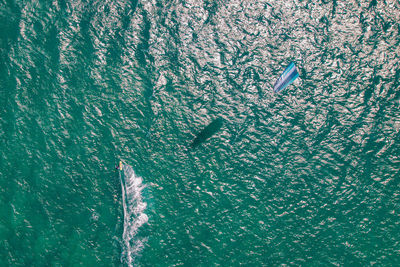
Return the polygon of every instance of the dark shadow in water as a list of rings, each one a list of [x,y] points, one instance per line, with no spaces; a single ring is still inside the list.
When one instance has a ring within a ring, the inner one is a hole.
[[[213,121],[207,126],[199,133],[197,134],[195,138],[190,145],[191,148],[194,148],[198,146],[209,138],[213,135],[222,127],[223,123],[223,119],[222,118],[218,118]]]

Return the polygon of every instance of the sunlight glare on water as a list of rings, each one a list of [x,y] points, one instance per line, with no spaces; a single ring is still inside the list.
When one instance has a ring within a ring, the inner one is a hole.
[[[8,1],[0,5],[0,238],[0,266],[35,265],[176,266],[243,265],[258,266],[283,265],[399,265],[399,165],[400,98],[399,37],[400,5],[398,1],[259,1],[162,1]],[[290,61],[296,64],[301,77],[279,94],[274,94],[272,87]],[[125,188],[114,166],[121,158],[134,169],[133,187]],[[224,122],[213,135],[193,149],[189,145],[208,124],[219,120]]]

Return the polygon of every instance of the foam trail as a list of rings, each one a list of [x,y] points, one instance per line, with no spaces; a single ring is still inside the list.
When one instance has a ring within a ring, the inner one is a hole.
[[[130,165],[124,164],[121,161],[120,166],[120,178],[122,190],[122,197],[124,216],[124,226],[122,242],[123,242],[123,247],[121,259],[121,263],[125,263],[129,266],[138,265],[135,261],[143,248],[147,238],[137,236],[139,228],[148,221],[148,217],[144,212],[147,205],[143,200],[142,191],[146,186],[142,182],[142,178],[136,175]]]

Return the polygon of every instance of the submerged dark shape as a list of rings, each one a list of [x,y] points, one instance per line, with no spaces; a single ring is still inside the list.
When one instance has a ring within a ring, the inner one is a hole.
[[[213,135],[222,127],[223,123],[223,119],[221,118],[217,118],[208,125],[198,134],[197,135],[190,145],[191,148],[194,148],[198,146]]]

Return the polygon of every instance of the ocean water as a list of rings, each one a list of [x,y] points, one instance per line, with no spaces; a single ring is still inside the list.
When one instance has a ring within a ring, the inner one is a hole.
[[[6,0],[0,2],[0,266],[239,266],[305,265],[310,266],[400,266],[400,65],[400,2],[396,0],[384,1],[314,1],[308,0],[200,1],[134,1]],[[301,77],[279,94],[274,94],[271,87],[290,61],[296,62]],[[209,123],[219,117],[225,122],[220,130],[198,147],[190,148],[191,140]],[[125,164],[121,171],[114,169],[121,158]]]

